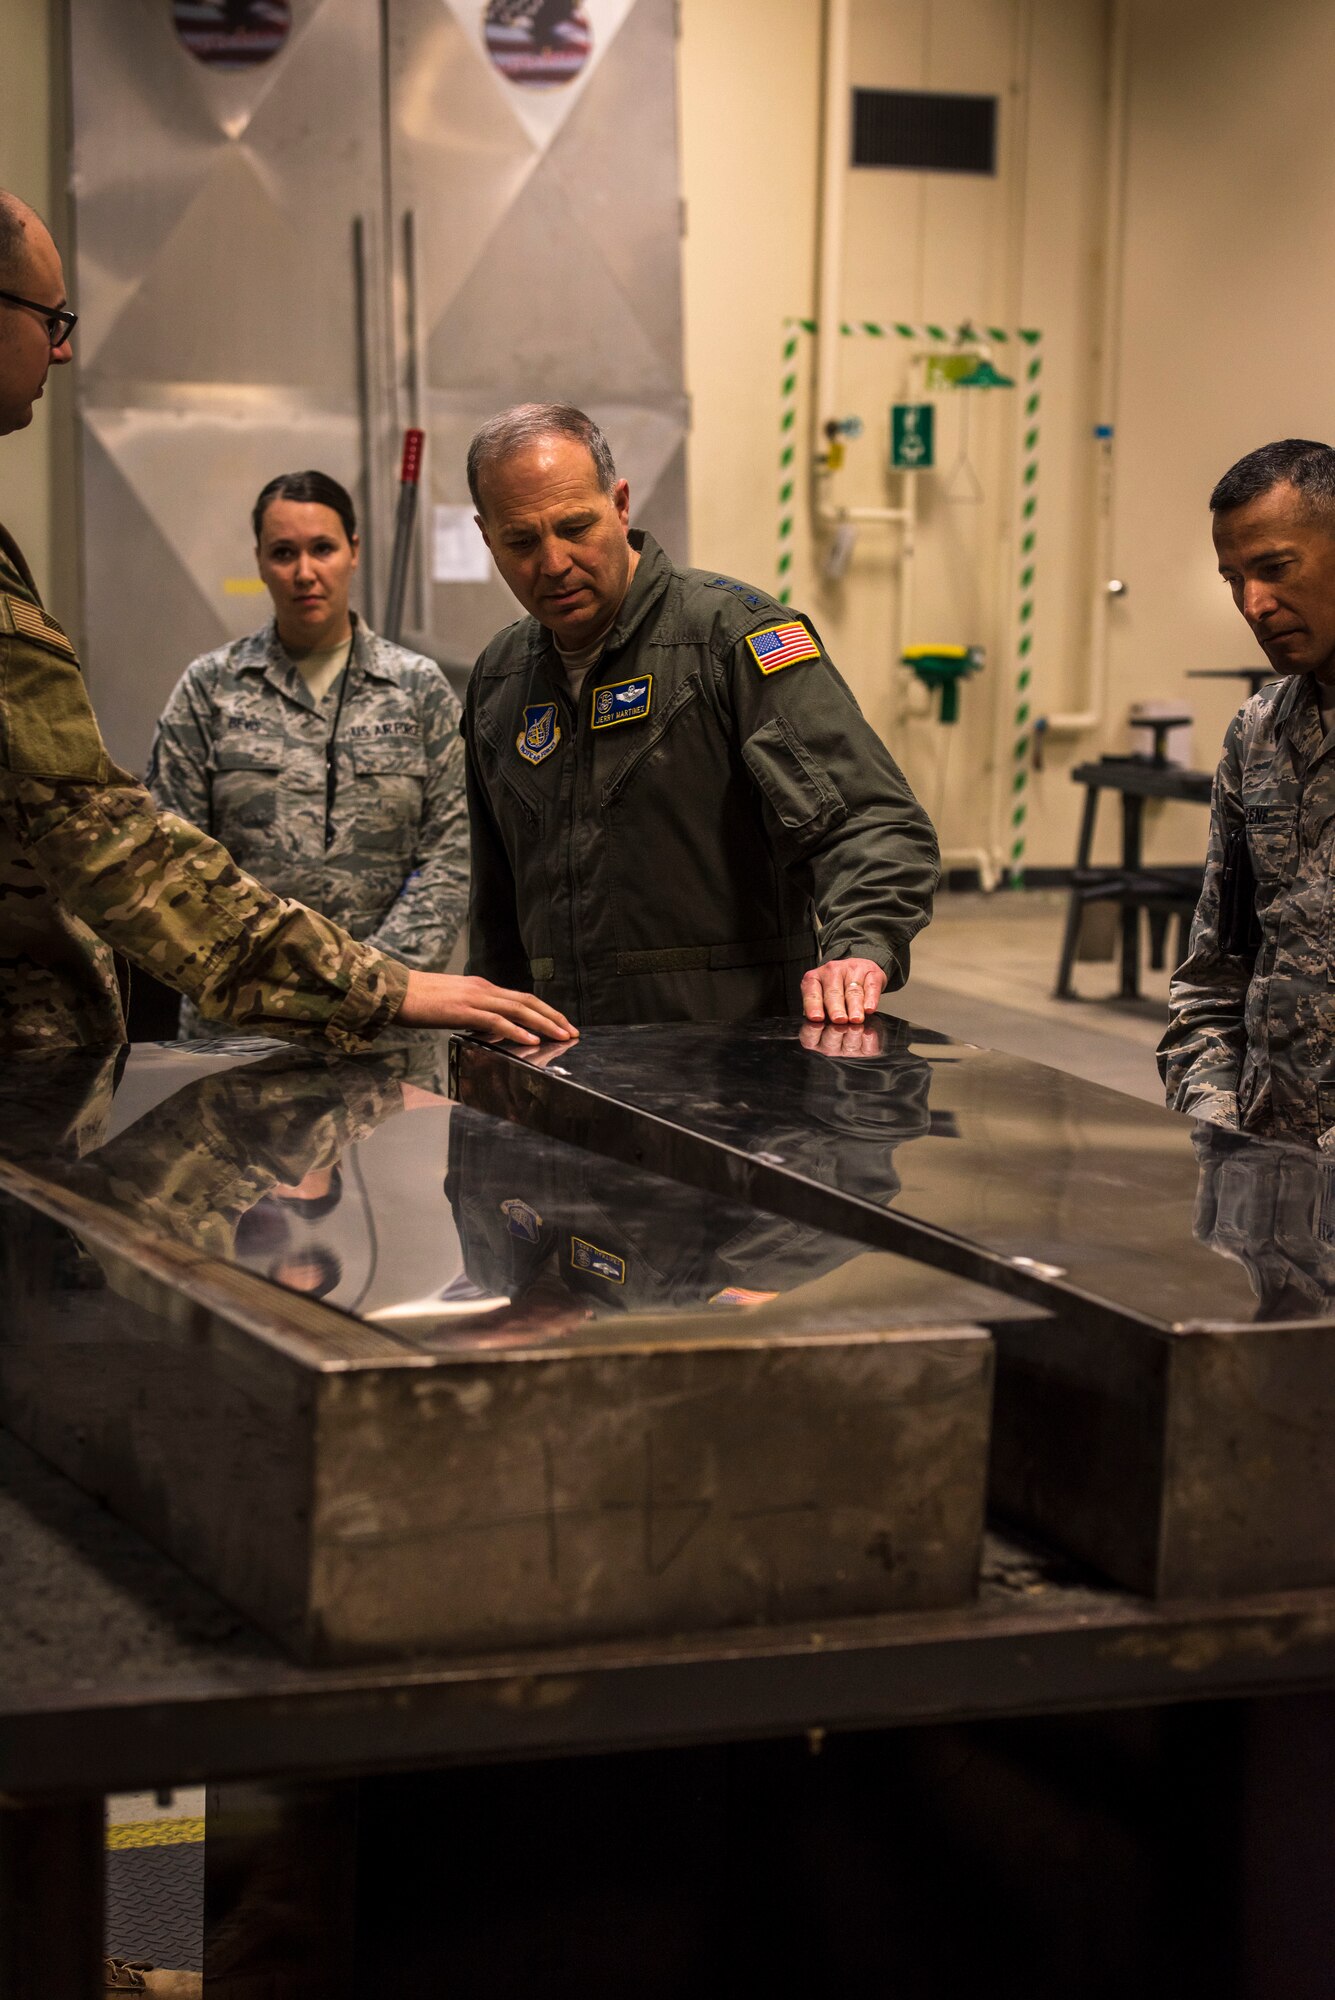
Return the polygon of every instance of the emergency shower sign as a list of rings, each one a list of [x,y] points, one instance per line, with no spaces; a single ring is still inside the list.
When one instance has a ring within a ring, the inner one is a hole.
[[[593,34],[583,7],[575,0],[487,0],[484,16],[485,44],[492,61],[508,82],[526,86],[552,86],[570,82],[584,69],[593,48]]]
[[[934,405],[930,403],[905,403],[891,406],[891,465],[894,470],[929,470],[934,465]]]

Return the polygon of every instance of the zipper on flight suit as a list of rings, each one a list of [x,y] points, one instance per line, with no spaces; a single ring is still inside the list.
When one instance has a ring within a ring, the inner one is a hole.
[[[583,962],[580,953],[577,916],[579,907],[575,858],[574,832],[581,800],[580,774],[578,752],[579,716],[588,682],[597,667],[590,668],[581,686],[579,703],[572,701],[564,669],[558,662],[556,675],[558,701],[570,724],[571,760],[573,767],[569,829],[567,835],[567,889],[570,913],[570,940],[577,1013],[582,1019],[587,996]]]

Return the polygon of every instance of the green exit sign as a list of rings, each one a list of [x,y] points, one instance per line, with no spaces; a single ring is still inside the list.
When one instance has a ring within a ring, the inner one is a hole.
[[[893,469],[909,471],[930,469],[934,463],[934,405],[930,403],[904,403],[891,406],[891,464]]]

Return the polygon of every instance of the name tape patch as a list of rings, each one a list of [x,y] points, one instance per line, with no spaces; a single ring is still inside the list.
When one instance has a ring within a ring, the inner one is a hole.
[[[561,738],[561,731],[556,719],[557,712],[555,703],[530,705],[524,709],[524,726],[516,740],[516,746],[522,758],[534,765],[540,764],[555,751]]]
[[[790,621],[770,627],[746,636],[746,643],[760,672],[767,675],[798,662],[820,657],[820,650],[807,629],[800,621]]]
[[[571,1261],[573,1268],[591,1273],[611,1283],[624,1284],[626,1280],[626,1261],[614,1253],[604,1250],[577,1236],[572,1236],[570,1246]]]
[[[645,718],[649,714],[652,701],[653,674],[649,674],[599,688],[594,692],[592,728],[596,729],[611,727]]]

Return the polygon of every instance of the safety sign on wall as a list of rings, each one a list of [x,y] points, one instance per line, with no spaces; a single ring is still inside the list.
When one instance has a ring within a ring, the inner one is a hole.
[[[934,465],[934,405],[930,403],[905,403],[893,405],[891,412],[891,467],[897,470],[929,470]]]

